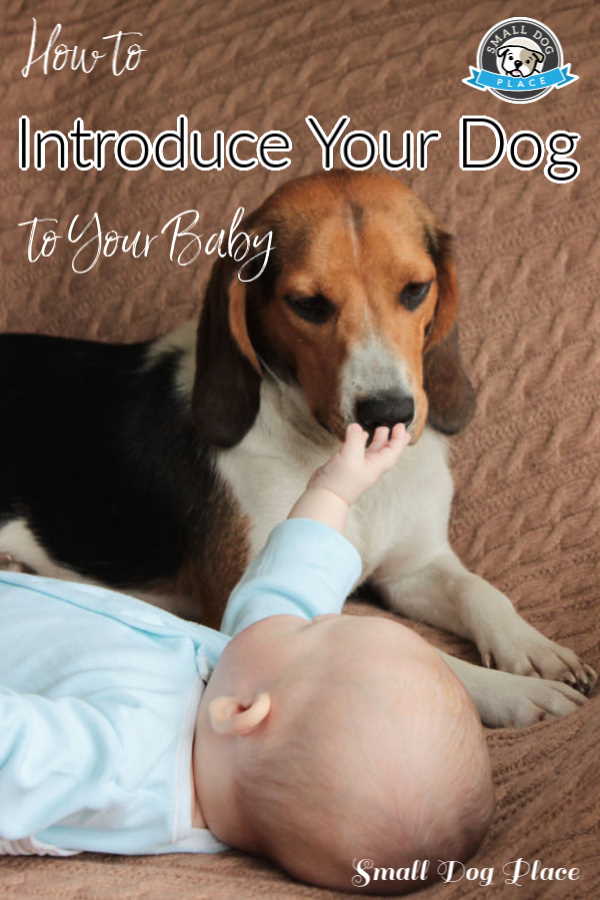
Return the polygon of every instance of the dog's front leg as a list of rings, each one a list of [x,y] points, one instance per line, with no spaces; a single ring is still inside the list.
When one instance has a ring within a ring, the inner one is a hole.
[[[532,676],[564,682],[588,693],[597,678],[594,669],[580,661],[574,652],[548,639],[525,621],[516,611],[508,598],[482,578],[468,571],[448,545],[411,573],[406,575],[406,561],[391,554],[375,573],[374,580],[385,596],[391,608],[409,617],[426,622],[472,640],[480,652],[484,665],[522,676]]]
[[[519,675],[483,668],[442,652],[442,657],[467,689],[477,708],[483,723],[491,727],[524,727],[546,719],[560,718],[574,711],[588,701],[580,692],[561,682]]]

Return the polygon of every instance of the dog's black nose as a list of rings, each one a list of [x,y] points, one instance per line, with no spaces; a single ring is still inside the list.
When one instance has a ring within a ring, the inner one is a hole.
[[[522,64],[522,61],[520,60],[515,60],[514,64],[515,66],[515,68],[520,68]]]
[[[355,418],[364,429],[372,434],[377,427],[382,425],[391,428],[398,423],[403,423],[407,427],[413,422],[415,407],[413,398],[397,391],[383,391],[368,396],[357,401],[355,407]]]

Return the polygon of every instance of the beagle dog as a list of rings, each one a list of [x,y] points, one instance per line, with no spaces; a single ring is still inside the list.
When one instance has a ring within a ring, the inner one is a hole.
[[[285,517],[313,470],[333,452],[349,422],[356,419],[367,429],[404,422],[412,440],[397,464],[352,510],[347,534],[362,554],[364,579],[373,583],[391,609],[474,640],[485,666],[478,666],[447,656],[447,662],[466,685],[487,725],[525,725],[547,716],[562,716],[582,703],[596,676],[573,652],[547,639],[519,616],[506,596],[463,566],[448,543],[447,528],[453,489],[447,458],[447,436],[462,430],[474,412],[474,393],[461,361],[456,320],[458,297],[450,237],[416,196],[391,175],[334,171],[288,181],[247,218],[244,228],[257,235],[272,231],[274,248],[260,278],[242,283],[233,259],[219,259],[212,270],[199,320],[150,342],[122,345],[30,335],[5,335],[0,338],[2,440],[0,444],[0,550],[42,575],[100,583],[134,594],[181,615],[217,625],[228,595],[277,522]]]

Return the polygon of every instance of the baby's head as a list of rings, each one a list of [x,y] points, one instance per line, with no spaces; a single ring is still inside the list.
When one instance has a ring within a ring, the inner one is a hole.
[[[494,806],[489,759],[479,718],[465,690],[433,648],[409,629],[381,617],[322,616],[310,622],[291,616],[274,616],[257,623],[238,635],[226,649],[207,687],[198,718],[194,756],[196,784],[204,817],[212,831],[227,844],[270,857],[300,880],[343,890],[353,890],[353,859],[371,859],[375,867],[398,869],[419,860],[431,860],[430,876],[435,876],[437,860],[466,860],[475,852],[486,831]],[[369,888],[376,893],[411,891],[426,884],[373,880]]]

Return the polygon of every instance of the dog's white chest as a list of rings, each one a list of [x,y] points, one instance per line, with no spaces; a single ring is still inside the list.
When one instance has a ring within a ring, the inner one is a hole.
[[[446,439],[427,428],[417,445],[408,447],[393,470],[382,477],[376,485],[362,496],[350,513],[347,531],[348,537],[355,543],[362,555],[364,576],[368,578],[391,553],[403,562],[408,571],[418,567],[431,553],[432,544],[440,544],[446,541],[448,517],[452,495],[452,481],[447,461]]]
[[[452,490],[452,481],[448,467],[446,441],[441,435],[427,428],[417,444],[405,450],[398,464],[359,500],[352,509],[348,520],[347,535],[360,552],[363,562],[363,578],[370,576],[391,552],[404,558],[409,570],[431,553],[431,543],[445,543]],[[279,431],[268,433],[259,427],[252,429],[239,445],[218,455],[218,467],[251,524],[250,540],[252,557],[259,552],[273,527],[286,517],[314,470],[326,460],[327,452],[306,442],[300,450],[292,435]]]

